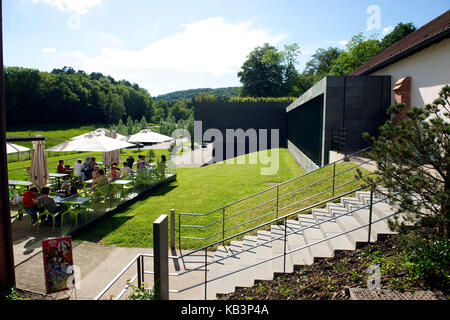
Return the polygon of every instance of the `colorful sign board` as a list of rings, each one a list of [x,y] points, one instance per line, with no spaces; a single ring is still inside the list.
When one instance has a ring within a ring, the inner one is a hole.
[[[47,294],[68,290],[75,288],[75,282],[73,274],[73,262],[71,237],[63,237],[61,238],[55,238],[42,241],[46,290]]]

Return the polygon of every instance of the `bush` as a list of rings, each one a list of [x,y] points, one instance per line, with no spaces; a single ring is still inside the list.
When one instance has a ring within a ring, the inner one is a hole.
[[[129,285],[133,290],[131,294],[129,295],[128,300],[159,300],[159,298],[155,292],[155,288],[147,289],[145,289],[145,283],[143,283],[141,287],[137,287],[133,285]]]
[[[449,255],[450,243],[448,239],[431,242],[427,242],[423,241],[415,247],[408,257],[409,261],[411,262],[410,273],[413,278],[417,279],[422,278],[432,285],[440,287],[447,288],[450,284],[450,273],[449,269],[450,263]]]

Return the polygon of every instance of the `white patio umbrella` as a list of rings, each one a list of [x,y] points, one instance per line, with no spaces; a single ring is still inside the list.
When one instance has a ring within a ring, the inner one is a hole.
[[[84,137],[74,140],[70,140],[58,145],[51,148],[47,149],[47,151],[58,152],[70,151],[93,152],[107,152],[135,146],[134,144],[104,136],[100,135],[85,135]]]
[[[129,142],[152,143],[158,143],[170,141],[174,140],[174,138],[160,134],[148,129],[144,129],[146,130],[143,130],[138,133],[131,136],[126,140]]]
[[[48,167],[45,151],[45,141],[33,141],[33,152],[31,162],[30,177],[30,181],[34,184],[41,188],[47,185],[49,180]],[[42,137],[41,135],[37,134],[36,137]]]
[[[121,160],[120,149],[119,149],[107,152],[103,152],[103,163],[108,166],[110,166],[114,163],[119,164],[121,163]],[[106,133],[106,137],[111,137],[109,138],[117,139],[117,135],[119,135],[114,131],[113,130]]]
[[[99,128],[94,131],[84,134],[72,138],[69,140],[74,140],[82,138],[88,135],[105,136],[110,136],[111,138],[110,134],[116,131],[110,130],[108,130],[104,128]],[[115,139],[121,140],[125,140],[127,137],[123,135],[116,133],[115,132],[116,136]]]
[[[9,154],[13,153],[26,151],[30,150],[29,148],[18,145],[11,143],[6,143],[7,149],[7,154]]]

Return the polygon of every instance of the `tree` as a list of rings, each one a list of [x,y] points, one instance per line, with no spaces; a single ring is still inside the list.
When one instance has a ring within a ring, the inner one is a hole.
[[[387,121],[380,129],[380,136],[376,139],[365,133],[365,138],[374,146],[368,155],[376,161],[378,166],[375,173],[380,177],[388,191],[387,194],[393,203],[399,206],[397,213],[405,213],[409,220],[430,223],[435,226],[438,235],[448,238],[450,225],[450,112],[449,104],[450,88],[447,84],[441,91],[438,98],[431,104],[426,105],[424,109],[415,107],[411,108],[401,120],[398,125],[393,125],[392,121]],[[405,105],[400,103],[389,107],[388,113],[400,114]],[[374,179],[364,178],[369,183],[374,183]]]
[[[366,62],[383,50],[380,46],[380,42],[375,37],[375,35],[368,39],[361,33],[355,35],[347,45],[347,51],[341,52],[339,56],[335,61],[330,71],[330,75],[346,75],[354,70]]]
[[[283,55],[274,47],[267,43],[262,46],[255,48],[248,56],[241,69],[242,69],[238,74],[239,79],[243,85],[241,93],[243,96],[260,97],[276,97],[281,96],[283,84]]]
[[[380,45],[383,51],[384,50],[405,37],[416,30],[415,24],[411,23],[399,23],[394,29],[391,33],[387,34],[383,39],[380,44]]]
[[[343,51],[335,47],[330,47],[327,49],[320,48],[312,55],[312,59],[306,63],[305,70],[304,72],[308,75],[313,77],[315,82],[320,80],[329,74],[334,64],[342,52]]]

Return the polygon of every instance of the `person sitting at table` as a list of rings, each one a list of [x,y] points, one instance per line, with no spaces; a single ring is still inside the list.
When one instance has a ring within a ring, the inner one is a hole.
[[[26,213],[31,217],[32,221],[34,224],[37,220],[37,213],[38,209],[37,204],[38,200],[36,196],[37,191],[38,193],[38,188],[36,187],[31,187],[29,190],[24,193],[23,198],[23,203],[25,210]]]
[[[49,197],[50,189],[49,187],[43,187],[41,190],[42,195],[39,197],[37,201],[37,205],[38,209],[42,212],[46,209],[51,213],[55,213],[59,211],[60,207],[58,206],[53,198]]]
[[[146,168],[145,159],[146,158],[142,155],[139,155],[138,157],[139,159],[137,163],[137,170],[141,170]]]
[[[60,196],[65,198],[73,196],[78,194],[78,191],[75,185],[71,185],[67,182],[63,182],[61,188],[63,192],[58,194],[60,195]]]
[[[61,173],[62,174],[66,173],[66,170],[64,166],[64,160],[59,160],[59,163],[57,167],[57,173]]]
[[[119,171],[121,171],[121,175],[122,177],[126,176],[134,171],[132,170],[130,166],[129,168],[129,164],[128,162],[124,162],[123,165],[122,169]]]
[[[38,208],[40,212],[44,212],[46,208],[50,213],[54,214],[58,212],[62,212],[68,209],[66,205],[57,205],[54,199],[50,197],[49,198],[50,188],[48,187],[43,187],[41,190],[42,195],[38,198],[37,203]],[[60,225],[60,217],[59,214],[55,220],[56,225]],[[46,218],[44,219],[46,223],[50,225],[51,221],[50,217],[46,216]]]
[[[132,155],[129,155],[127,159],[126,160],[129,168],[132,169],[133,167],[133,163],[134,165],[135,160]]]
[[[74,163],[73,170],[73,176],[74,178],[83,180],[83,171],[82,173],[83,167],[82,160],[80,159],[79,158],[75,164]]]
[[[92,179],[94,180],[98,178],[100,176],[99,171],[99,166],[97,165],[95,165],[92,173]]]
[[[114,181],[117,179],[119,179],[121,177],[121,173],[117,167],[117,165],[118,164],[114,163],[111,165],[111,169],[107,176],[108,176],[108,178]]]
[[[101,169],[99,170],[98,171],[99,175],[100,176],[93,180],[92,187],[93,188],[100,186],[101,186],[108,183],[109,182],[107,177],[104,175],[104,171],[105,170]]]

